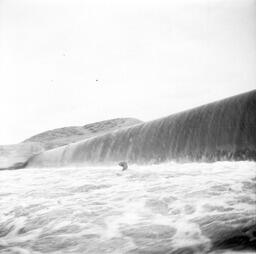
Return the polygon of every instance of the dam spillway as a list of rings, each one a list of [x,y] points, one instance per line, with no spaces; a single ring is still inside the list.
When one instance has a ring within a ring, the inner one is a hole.
[[[82,141],[47,151],[35,156],[29,160],[28,166],[39,167],[46,167],[90,165],[116,164],[121,161],[125,161],[136,164],[148,164],[161,163],[169,161],[176,161],[180,162],[197,161],[240,160],[256,160],[256,89],[249,92],[211,103],[193,109],[170,115],[166,117],[119,130]]]

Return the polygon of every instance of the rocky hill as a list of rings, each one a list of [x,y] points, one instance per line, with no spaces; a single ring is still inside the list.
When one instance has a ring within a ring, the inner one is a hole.
[[[22,142],[18,144],[10,145],[0,145],[0,169],[13,169],[22,168],[30,157],[43,151],[52,149],[61,146],[76,142],[99,135],[107,133],[119,129],[124,128],[141,123],[142,121],[132,118],[117,118],[115,119],[107,120],[93,123],[82,126],[74,126],[66,127],[50,130],[44,132],[31,137]]]
[[[47,131],[36,135],[26,139],[23,143],[31,142],[35,142],[40,144],[43,148],[47,150],[68,144],[76,142],[89,138],[112,131],[118,129],[123,128],[137,124],[141,123],[141,121],[133,118],[118,118],[116,119],[106,120],[89,124],[82,126],[73,126],[60,128]]]

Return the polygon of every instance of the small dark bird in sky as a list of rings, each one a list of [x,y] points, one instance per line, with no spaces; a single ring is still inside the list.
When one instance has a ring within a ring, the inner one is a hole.
[[[96,79],[96,82],[98,82],[98,79]]]

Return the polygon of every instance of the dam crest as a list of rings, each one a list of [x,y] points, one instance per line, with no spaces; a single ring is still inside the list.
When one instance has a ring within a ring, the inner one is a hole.
[[[121,161],[125,161],[132,164],[153,164],[162,163],[170,161],[183,162],[190,162],[197,161],[210,162],[224,160],[256,160],[256,89],[249,92],[211,103],[189,110],[178,113],[159,119],[125,128],[95,137],[44,152],[31,158],[28,163],[28,167],[47,167],[91,165],[107,165],[116,164]]]

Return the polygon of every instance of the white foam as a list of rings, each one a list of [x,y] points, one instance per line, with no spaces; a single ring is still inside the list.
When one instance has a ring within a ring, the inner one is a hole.
[[[211,242],[209,238],[201,233],[200,223],[205,220],[215,218],[221,221],[230,216],[229,223],[239,225],[238,218],[248,219],[255,217],[255,204],[256,198],[253,188],[256,164],[252,162],[219,162],[210,164],[205,163],[177,164],[173,163],[150,166],[141,166],[131,165],[128,171],[120,172],[119,168],[106,168],[102,167],[92,168],[75,168],[27,169],[15,171],[0,171],[0,225],[3,232],[0,238],[0,245],[7,251],[11,250],[18,253],[41,253],[44,249],[47,253],[66,252],[79,253],[83,250],[92,250],[95,245],[106,249],[111,248],[111,253],[127,252],[135,248],[156,248],[163,235],[161,246],[170,246],[175,249],[189,246],[204,245],[202,251],[210,250]]]

